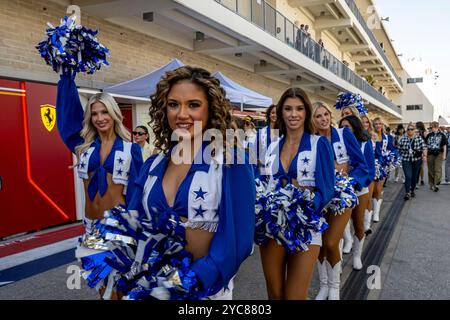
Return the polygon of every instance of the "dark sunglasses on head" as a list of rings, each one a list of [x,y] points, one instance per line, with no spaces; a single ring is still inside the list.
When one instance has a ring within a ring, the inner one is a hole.
[[[133,135],[137,135],[142,136],[146,134],[145,132],[139,132],[133,131],[132,133]]]

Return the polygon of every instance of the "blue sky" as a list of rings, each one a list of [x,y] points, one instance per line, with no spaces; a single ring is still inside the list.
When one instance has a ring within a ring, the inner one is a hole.
[[[384,18],[389,17],[390,21],[384,24],[390,36],[394,41],[393,44],[398,54],[403,54],[403,57],[422,57],[423,60],[432,64],[437,70],[440,76],[437,85],[438,102],[444,105],[440,106],[446,108],[446,115],[450,117],[450,4],[450,0],[375,0],[375,5],[380,16]]]

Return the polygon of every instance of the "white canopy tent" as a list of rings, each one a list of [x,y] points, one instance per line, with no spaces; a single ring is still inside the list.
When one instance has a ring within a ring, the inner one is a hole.
[[[147,74],[132,80],[127,81],[104,89],[105,92],[126,96],[130,96],[144,98],[149,98],[152,94],[156,92],[156,84],[160,81],[162,76],[167,72],[178,68],[185,65],[177,59],[173,59],[167,64]]]
[[[442,116],[439,116],[439,117],[438,121],[441,126],[446,126],[444,127],[450,126],[450,118],[446,118]]]
[[[220,81],[222,86],[225,90],[227,94],[227,98],[234,104],[237,104],[241,106],[241,110],[243,112],[244,106],[248,109],[256,111],[265,111],[272,103],[272,98],[267,97],[249,89],[242,86],[230,79],[220,72],[216,72],[212,74]]]
[[[131,97],[149,98],[156,90],[156,86],[163,75],[167,72],[178,68],[185,65],[181,61],[174,59],[167,64],[147,74],[132,80],[127,81],[104,89],[104,91],[112,94]],[[272,99],[242,86],[230,79],[220,72],[216,72],[212,74],[220,80],[222,86],[226,92],[228,98],[234,105],[239,105],[242,112],[243,108],[255,111],[265,111],[272,103]]]

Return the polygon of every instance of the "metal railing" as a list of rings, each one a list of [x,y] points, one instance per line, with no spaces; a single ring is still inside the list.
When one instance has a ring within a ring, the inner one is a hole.
[[[398,113],[401,114],[401,109],[370,85],[367,80],[359,76],[317,42],[313,40],[307,32],[297,27],[289,20],[264,0],[214,0],[264,30],[281,41],[293,48],[333,73]]]
[[[354,1],[355,0],[345,0],[347,4],[355,16],[356,18],[362,26],[379,53],[382,57],[394,76],[403,88],[403,84],[402,80],[397,74],[389,60],[386,55],[383,49],[375,37],[372,31],[368,26],[367,23],[357,7]]]

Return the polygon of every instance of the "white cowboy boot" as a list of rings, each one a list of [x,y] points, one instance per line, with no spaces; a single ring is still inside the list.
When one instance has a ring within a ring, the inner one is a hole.
[[[361,260],[362,250],[365,239],[365,237],[363,237],[360,241],[356,235],[354,235],[354,241],[353,260],[353,269],[358,271],[362,269],[363,265]]]
[[[351,252],[353,244],[353,239],[351,233],[350,220],[347,224],[343,235],[344,243],[342,251],[345,254],[347,254]]]
[[[340,277],[341,261],[339,261],[333,268],[327,260],[325,260],[326,268],[327,268],[328,284],[329,289],[328,296],[328,300],[340,300]]]
[[[370,210],[366,209],[364,215],[364,230],[366,234],[367,235],[372,233],[371,226],[372,215],[373,211],[368,211]]]
[[[383,199],[378,199],[380,200],[373,199],[373,212],[374,210],[373,217],[373,221],[375,222],[379,222],[380,218],[379,217],[381,206],[381,202],[382,204]]]
[[[328,289],[328,284],[327,269],[325,263],[326,259],[321,264],[319,260],[317,262],[317,268],[319,276],[320,285],[320,289],[319,292],[316,297],[315,300],[326,300],[328,297],[329,287]]]

